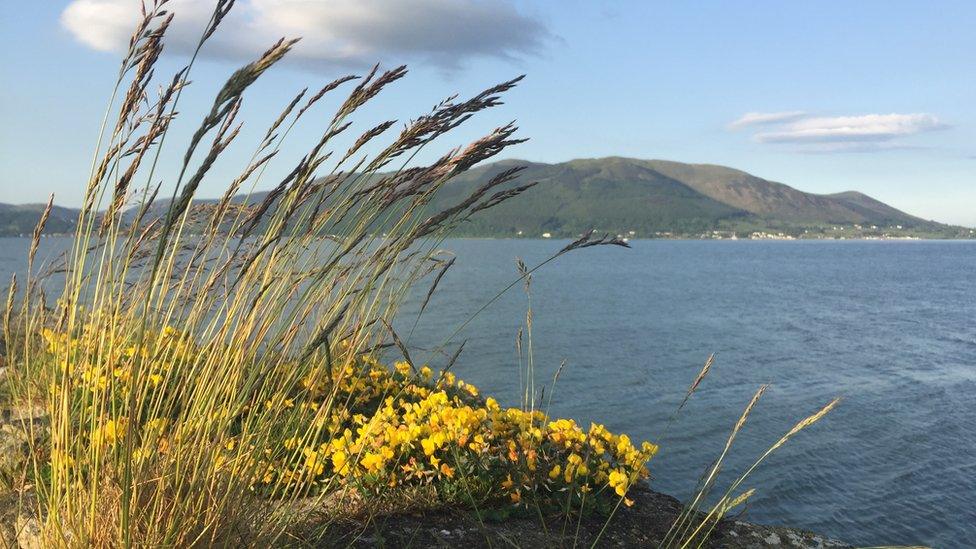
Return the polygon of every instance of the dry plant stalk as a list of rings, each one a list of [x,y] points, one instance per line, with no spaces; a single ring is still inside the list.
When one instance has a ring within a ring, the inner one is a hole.
[[[450,179],[518,142],[515,125],[506,125],[425,165],[381,171],[499,102],[520,78],[494,86],[464,102],[450,99],[409,123],[385,145],[376,144],[395,124],[391,120],[369,125],[335,161],[330,150],[360,108],[406,74],[405,66],[335,79],[305,101],[307,89],[293,96],[264,134],[251,159],[215,204],[197,205],[196,194],[217,161],[239,137],[241,105],[250,86],[288,53],[297,40],[281,40],[230,76],[186,145],[170,200],[160,201],[155,168],[197,55],[151,98],[156,66],[172,19],[165,0],[146,3],[122,63],[106,120],[92,165],[72,250],[65,256],[65,286],[54,310],[36,300],[14,315],[12,289],[4,319],[5,334],[49,332],[48,351],[35,335],[10,348],[18,364],[16,398],[45,404],[50,420],[49,437],[32,451],[42,537],[46,545],[167,546],[268,544],[300,517],[275,515],[251,490],[259,451],[291,456],[285,437],[322,441],[328,434],[312,425],[288,434],[270,427],[288,423],[292,411],[263,404],[282,401],[307,378],[384,344],[386,327],[409,289],[428,272],[433,243],[467,217],[517,195],[529,185],[494,193],[520,171],[504,172],[445,210],[429,212],[431,200]],[[354,87],[302,158],[260,203],[238,201],[240,188],[258,185],[295,123],[327,94],[355,80]],[[317,494],[283,480],[265,490],[283,508]],[[219,0],[197,47],[199,53],[233,7],[234,1]],[[30,247],[32,262],[50,202]],[[227,447],[239,439],[232,461],[225,462]],[[156,447],[165,441],[165,453],[146,451],[151,440]],[[451,264],[449,260],[436,275],[433,290]],[[40,281],[29,276],[28,289]]]
[[[736,434],[740,431],[759,398],[768,386],[763,385],[752,399],[733,429],[722,452],[710,471],[705,483],[671,529],[662,545],[667,547],[676,546],[683,549],[690,546],[699,547],[705,543],[718,524],[728,511],[739,505],[754,494],[754,490],[750,489],[736,497],[732,496],[759,465],[775,451],[784,445],[799,432],[818,422],[839,404],[841,398],[835,398],[816,412],[800,421],[772,445],[744,472],[734,480],[719,499],[703,517],[695,519],[699,505],[709,493],[722,462],[731,446]]]

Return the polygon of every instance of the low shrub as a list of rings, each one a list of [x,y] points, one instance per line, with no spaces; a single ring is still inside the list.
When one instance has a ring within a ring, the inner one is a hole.
[[[477,388],[447,372],[438,373],[400,361],[387,368],[372,354],[347,355],[344,360],[311,366],[293,390],[263,401],[242,399],[236,410],[223,407],[205,416],[187,412],[195,407],[175,385],[197,385],[185,378],[200,369],[178,357],[195,357],[199,351],[189,336],[170,328],[151,337],[152,358],[146,346],[120,344],[111,361],[46,371],[62,373],[48,382],[51,402],[64,400],[72,410],[100,402],[101,413],[84,415],[86,423],[73,425],[75,456],[52,456],[51,467],[88,467],[84,474],[93,474],[101,463],[85,457],[123,457],[130,412],[125,407],[132,390],[133,364],[138,354],[145,359],[148,392],[139,398],[139,430],[133,433],[132,458],[139,466],[160,471],[171,469],[173,445],[191,438],[211,449],[214,480],[225,474],[247,478],[251,492],[262,498],[313,496],[349,488],[368,496],[422,486],[433,486],[442,502],[493,506],[538,507],[546,512],[606,511],[618,502],[637,481],[648,478],[647,463],[658,449],[648,441],[636,446],[626,434],[614,434],[598,423],[584,429],[573,420],[549,418],[540,410],[501,407],[493,397],[483,398]],[[91,344],[97,336],[88,329],[74,337],[43,330],[50,361],[68,349]],[[110,478],[120,468],[102,465],[100,474]],[[212,440],[202,442],[199,431],[212,431]]]

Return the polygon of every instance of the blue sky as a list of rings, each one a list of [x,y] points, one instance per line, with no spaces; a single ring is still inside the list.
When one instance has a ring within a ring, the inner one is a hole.
[[[412,72],[362,114],[364,127],[390,116],[402,120],[418,115],[452,92],[464,96],[523,72],[529,76],[500,106],[444,140],[439,153],[515,118],[529,142],[510,150],[508,156],[548,162],[614,155],[728,165],[814,193],[859,190],[918,216],[976,227],[976,2],[619,2],[471,0],[239,0],[237,9],[194,70],[170,141],[187,136],[226,77],[280,34],[306,36],[290,61],[272,70],[245,97],[245,119],[253,125],[200,191],[215,196],[251,155],[253,141],[297,90],[318,87],[342,73],[360,73],[375,60],[387,66],[407,62]],[[79,204],[99,124],[116,69],[120,40],[124,40],[137,0],[9,1],[0,18],[0,105],[0,202],[39,202],[53,192],[61,205]],[[178,69],[209,4],[202,0],[171,0],[177,23],[161,71]],[[314,118],[297,129],[283,155],[299,156],[322,129]],[[162,180],[181,152],[172,147],[163,157]]]

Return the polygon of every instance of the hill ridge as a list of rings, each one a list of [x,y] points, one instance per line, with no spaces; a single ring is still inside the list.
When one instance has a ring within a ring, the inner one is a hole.
[[[825,235],[838,227],[894,231],[901,236],[916,234],[940,237],[972,236],[968,230],[918,218],[855,190],[828,194],[810,193],[733,168],[714,164],[611,156],[550,163],[508,158],[476,167],[450,181],[435,198],[432,209],[455,203],[494,174],[515,165],[526,166],[519,179],[509,185],[514,186],[530,181],[540,182],[517,199],[480,213],[458,229],[458,236],[572,236],[591,228],[642,237],[728,233],[747,236],[757,231],[801,235]],[[12,205],[0,203],[0,235],[30,233],[44,205]],[[70,232],[70,209],[59,208],[55,225],[48,232]],[[267,196],[267,191],[250,194],[250,201],[258,201]],[[165,202],[158,202],[154,208],[165,208]]]

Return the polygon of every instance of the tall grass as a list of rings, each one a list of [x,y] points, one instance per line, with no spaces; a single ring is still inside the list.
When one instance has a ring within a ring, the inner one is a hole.
[[[353,131],[352,116],[407,72],[404,67],[339,78],[310,95],[303,91],[290,100],[256,146],[252,158],[215,204],[197,204],[195,195],[217,161],[239,137],[239,111],[250,86],[288,53],[296,41],[282,39],[229,77],[184,149],[170,200],[162,200],[155,173],[160,153],[192,72],[193,60],[152,94],[164,36],[172,20],[163,0],[147,5],[122,63],[89,177],[72,250],[66,258],[66,286],[53,307],[46,307],[39,279],[31,277],[20,310],[8,304],[8,356],[19,366],[14,387],[20,399],[45,404],[50,423],[49,440],[32,451],[38,522],[45,545],[174,546],[255,543],[278,539],[291,516],[275,512],[252,495],[258,462],[291,452],[285,438],[322,439],[322,426],[297,426],[295,409],[282,405],[303,381],[321,374],[322,365],[353,364],[357,356],[385,340],[384,321],[392,318],[410,286],[431,271],[433,253],[441,235],[473,213],[494,206],[528,187],[496,191],[518,175],[519,169],[505,171],[450,208],[432,212],[430,199],[453,177],[518,142],[513,124],[499,127],[465,147],[448,151],[430,165],[410,166],[414,154],[481,111],[494,107],[519,78],[489,88],[468,100],[446,100],[387,139],[395,121],[384,121],[363,131],[346,151],[333,150],[336,135]],[[259,183],[293,126],[326,95],[338,93],[351,87],[304,156],[260,203],[239,202],[233,196]],[[310,495],[307,485],[282,478],[264,489],[282,508]],[[203,49],[233,6],[232,0],[218,0],[196,51]],[[47,333],[49,353],[41,355],[37,333]],[[233,449],[232,467],[227,465],[227,449]],[[39,231],[29,255],[33,263]]]
[[[64,262],[65,285],[56,301],[48,302],[42,276],[33,274],[39,238],[51,208],[50,202],[33,237],[21,304],[12,285],[3,317],[13,399],[44,406],[50,425],[24,424],[34,445],[27,474],[36,502],[30,508],[40,543],[46,546],[232,546],[277,544],[290,529],[332,497],[333,478],[314,484],[286,474],[267,475],[267,463],[303,461],[314,472],[318,464],[310,446],[333,443],[329,421],[353,396],[335,389],[320,395],[313,414],[292,400],[297,391],[328,377],[334,388],[374,371],[362,368],[364,357],[383,345],[397,347],[407,362],[402,375],[418,376],[420,369],[390,324],[407,293],[426,275],[434,278],[420,311],[454,261],[439,257],[437,247],[446,233],[473,214],[514,198],[532,185],[509,186],[521,169],[505,170],[449,208],[432,210],[432,198],[455,176],[519,142],[514,125],[502,126],[426,165],[413,165],[417,153],[482,111],[495,107],[520,77],[492,87],[466,100],[447,99],[390,136],[395,120],[368,126],[343,150],[335,148],[340,135],[352,132],[354,114],[406,74],[405,67],[337,78],[310,95],[306,88],[289,99],[255,146],[250,159],[216,202],[198,202],[197,192],[217,162],[240,137],[239,113],[249,87],[290,52],[296,41],[282,39],[228,78],[184,148],[169,199],[161,198],[156,168],[197,57],[233,7],[233,0],[218,0],[190,62],[152,94],[164,37],[172,21],[164,0],[147,3],[120,68],[93,158],[73,245]],[[762,393],[762,387],[745,410],[700,490],[664,541],[665,546],[703,545],[720,519],[752,494],[738,491],[753,469],[800,430],[822,418],[836,402],[798,424],[731,485],[708,512],[700,514],[731,444]],[[545,425],[559,368],[547,395],[535,389],[531,300],[526,318],[525,354],[519,346],[520,401],[530,431],[543,429],[560,441],[607,432],[594,426],[587,435],[570,422]],[[296,124],[307,120],[323,96],[345,94],[303,156],[260,202],[237,197],[260,184]],[[575,478],[567,468],[539,472],[572,485],[565,497],[566,527],[574,504],[585,505],[589,488],[618,493],[613,517],[653,449],[639,451],[613,437],[630,461],[595,483],[585,471]],[[506,290],[523,281],[528,296],[532,272],[564,253],[599,245],[626,245],[617,239],[586,234],[532,269],[519,262],[519,276]],[[479,478],[460,475],[458,499],[479,509]],[[711,358],[690,388],[679,411],[711,369]],[[437,381],[438,387],[460,352],[459,348]],[[575,489],[584,486],[581,501],[575,503]]]

